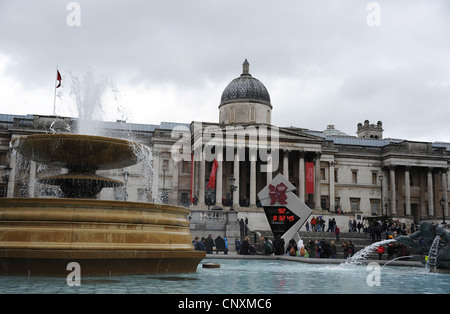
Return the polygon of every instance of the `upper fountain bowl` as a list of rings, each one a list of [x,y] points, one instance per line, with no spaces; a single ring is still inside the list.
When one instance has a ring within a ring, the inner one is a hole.
[[[135,164],[141,161],[143,152],[145,152],[145,145],[127,140],[96,136],[73,134],[41,134],[37,135],[30,135],[13,139],[11,145],[23,156],[39,163],[68,169],[72,172],[90,172],[98,170],[107,170],[127,167]]]

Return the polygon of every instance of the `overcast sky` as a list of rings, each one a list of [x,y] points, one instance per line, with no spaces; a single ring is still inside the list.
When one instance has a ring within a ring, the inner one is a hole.
[[[99,81],[106,80],[116,86],[117,92],[112,93],[109,84],[104,90],[110,95],[103,108],[105,120],[125,119],[129,122],[155,124],[165,121],[189,123],[193,121],[218,121],[218,107],[222,92],[229,82],[241,74],[244,58],[250,62],[250,73],[265,85],[270,94],[273,107],[272,124],[279,126],[293,126],[323,131],[330,122],[338,129],[350,135],[355,135],[357,123],[383,121],[384,137],[424,141],[450,141],[450,0],[383,0],[375,1],[355,0],[172,0],[150,1],[78,0],[79,11],[69,1],[53,0],[0,0],[0,114],[53,114],[54,86],[57,66],[63,77],[63,86],[57,90],[56,111],[58,115],[77,116],[71,81],[72,75],[82,78],[90,68]]]

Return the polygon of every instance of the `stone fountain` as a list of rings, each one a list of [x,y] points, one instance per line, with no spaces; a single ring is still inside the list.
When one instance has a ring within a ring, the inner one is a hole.
[[[72,262],[78,262],[81,268],[81,275],[112,275],[195,272],[198,264],[205,256],[205,252],[193,250],[188,217],[189,210],[182,207],[148,203],[99,200],[94,198],[103,188],[123,186],[123,182],[96,175],[96,171],[128,167],[140,162],[138,151],[145,151],[146,146],[132,141],[105,137],[74,134],[41,134],[15,138],[10,145],[25,158],[41,164],[68,169],[66,174],[41,178],[37,181],[42,183],[59,186],[65,198],[5,198],[0,204],[0,274],[13,275],[68,275],[67,265]]]

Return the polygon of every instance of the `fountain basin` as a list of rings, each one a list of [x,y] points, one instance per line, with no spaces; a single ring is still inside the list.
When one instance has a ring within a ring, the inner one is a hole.
[[[145,149],[144,145],[126,140],[99,136],[95,136],[74,134],[36,134],[16,138],[11,141],[11,146],[26,158],[42,164],[69,169],[69,172],[90,172],[98,170],[108,170],[127,167],[135,164],[139,162],[139,157],[136,151]]]
[[[0,274],[9,275],[68,275],[67,264],[74,261],[80,264],[82,274],[91,275],[169,273],[195,272],[198,264],[205,256],[205,252],[194,251],[187,217],[189,210],[182,207],[148,203],[96,200],[87,199],[9,198],[0,202]]]

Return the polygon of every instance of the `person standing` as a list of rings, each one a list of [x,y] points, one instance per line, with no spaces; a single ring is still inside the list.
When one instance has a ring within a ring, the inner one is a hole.
[[[335,229],[334,233],[335,231],[336,241],[337,242],[339,242],[340,228],[336,225],[334,229]]]
[[[316,231],[316,225],[317,221],[316,223],[316,218],[313,216],[311,220],[311,227],[312,231]]]
[[[211,254],[213,253],[214,241],[212,237],[212,234],[209,234],[208,238],[205,241],[206,254]]]
[[[241,218],[239,222],[240,232],[240,236],[241,240],[244,239],[245,235],[245,224],[244,219]]]

